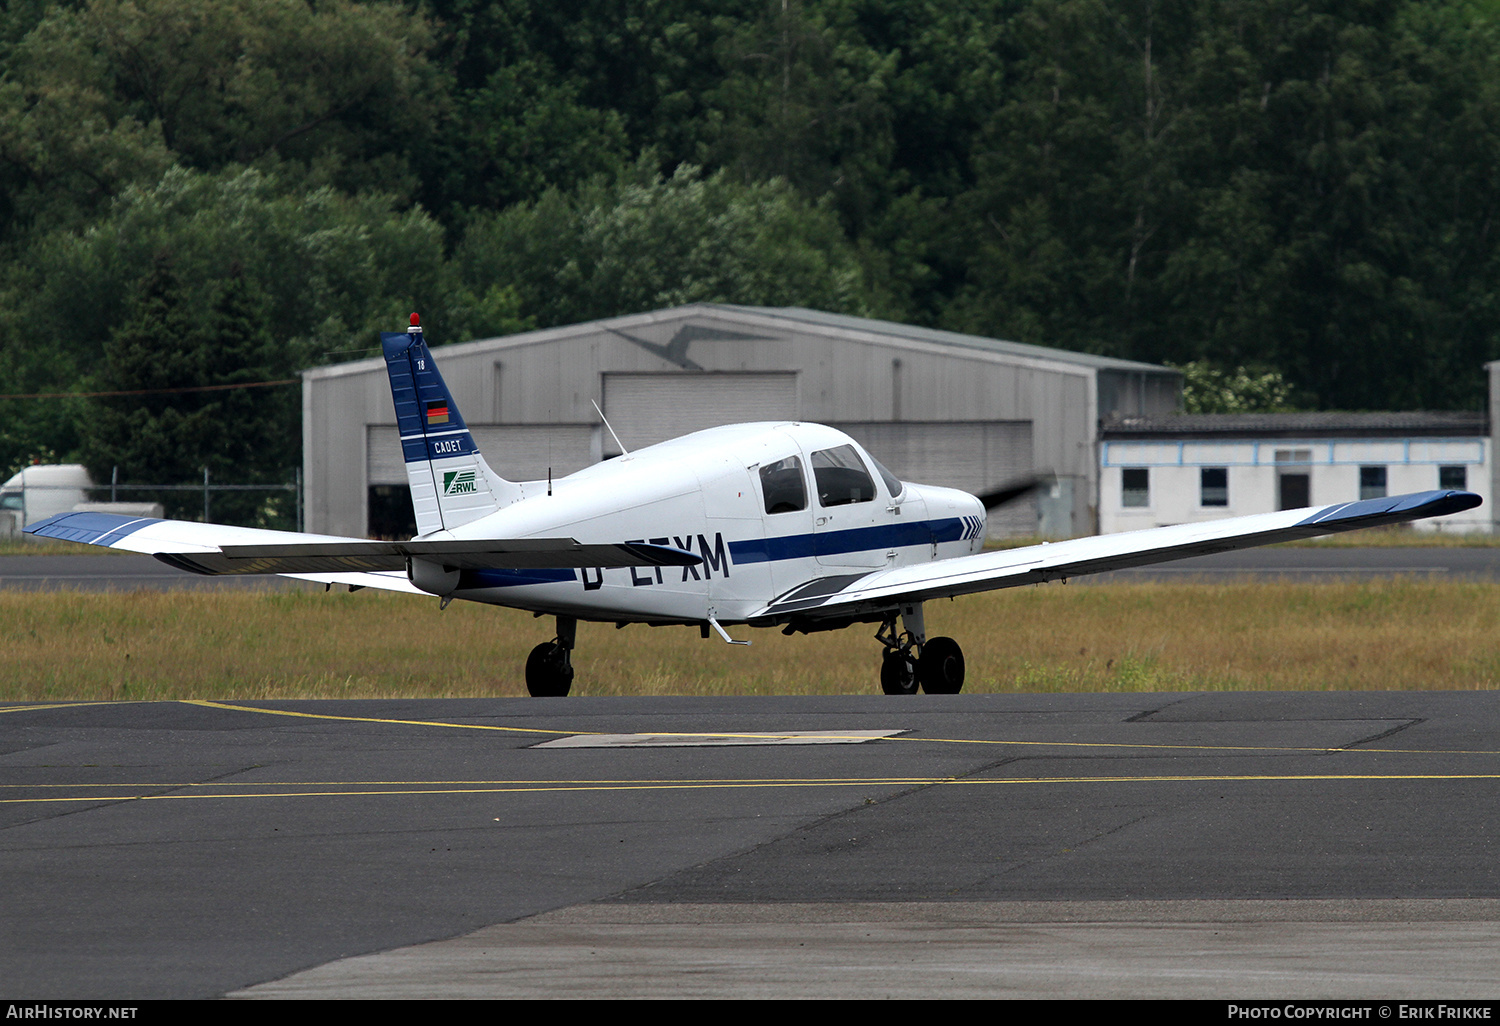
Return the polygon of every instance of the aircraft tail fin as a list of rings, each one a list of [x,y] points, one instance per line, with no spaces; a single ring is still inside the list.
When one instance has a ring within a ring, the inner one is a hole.
[[[495,474],[481,455],[425,343],[417,314],[411,316],[411,327],[404,333],[381,333],[382,348],[386,360],[404,458],[407,468],[419,537],[454,528],[485,516],[521,498],[520,486]]]

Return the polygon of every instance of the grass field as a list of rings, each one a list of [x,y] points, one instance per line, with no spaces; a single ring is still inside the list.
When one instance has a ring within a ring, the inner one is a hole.
[[[1500,585],[1390,581],[1343,584],[1280,583],[1080,585],[1028,587],[927,605],[928,632],[954,636],[964,647],[968,665],[966,692],[1397,689],[1485,689],[1500,686]],[[0,593],[0,701],[523,695],[521,668],[529,648],[550,636],[551,620],[459,602],[440,613],[436,601],[383,593],[227,592]],[[755,643],[747,649],[700,638],[693,629],[580,624],[574,695],[858,694],[875,692],[879,650],[871,626],[791,639],[775,631],[734,630]]]

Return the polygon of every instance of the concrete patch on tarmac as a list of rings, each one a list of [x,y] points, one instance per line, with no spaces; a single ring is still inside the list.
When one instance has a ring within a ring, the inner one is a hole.
[[[550,740],[531,747],[536,748],[625,748],[837,744],[857,744],[899,735],[906,731],[900,729],[890,730],[815,731],[801,731],[746,733],[673,733],[581,734]]]
[[[236,998],[990,998],[1404,999],[1493,999],[1500,995],[1500,899],[1435,899],[1427,900],[1254,900],[701,904],[586,904],[487,928],[462,937],[339,961],[230,994]]]

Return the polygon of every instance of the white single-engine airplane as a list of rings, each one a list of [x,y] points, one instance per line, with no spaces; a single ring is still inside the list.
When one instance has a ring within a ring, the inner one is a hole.
[[[780,626],[790,635],[876,622],[884,656],[879,681],[887,694],[958,693],[964,681],[964,657],[953,638],[925,636],[924,601],[1445,514],[1479,506],[1480,496],[1461,491],[1434,491],[984,552],[986,511],[1013,495],[977,497],[957,490],[902,482],[841,431],[810,423],[755,423],[709,429],[626,454],[554,481],[512,482],[494,473],[478,450],[434,362],[414,313],[407,333],[381,333],[419,534],[409,542],[385,542],[86,512],[61,513],[25,529],[31,534],[151,554],[170,565],[201,574],[276,574],[324,583],[384,589],[502,605],[556,617],[556,637],[533,648],[524,671],[532,696],[566,696],[573,680],[571,657],[578,620],[696,626],[733,643],[726,625]]]

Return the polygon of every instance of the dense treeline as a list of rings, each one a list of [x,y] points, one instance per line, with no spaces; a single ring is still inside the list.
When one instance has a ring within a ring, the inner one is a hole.
[[[343,0],[12,0],[0,15],[0,372],[4,393],[116,391],[283,378],[303,366],[361,355],[410,309],[421,309],[435,341],[455,340],[701,300],[804,305],[1219,371],[1281,372],[1298,404],[1326,408],[1478,408],[1485,360],[1500,358],[1500,269],[1494,237],[1500,186],[1500,9],[1495,0],[692,0],[440,0],[405,4]],[[298,460],[297,403],[268,393],[0,401],[0,466],[71,456],[142,479],[209,465],[216,475],[279,481]]]

